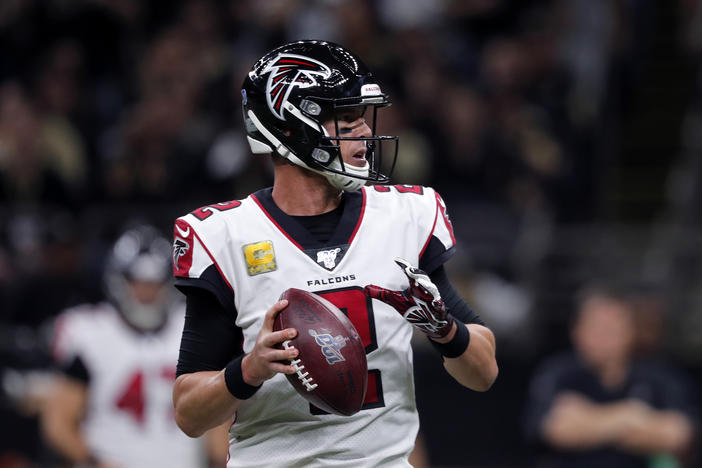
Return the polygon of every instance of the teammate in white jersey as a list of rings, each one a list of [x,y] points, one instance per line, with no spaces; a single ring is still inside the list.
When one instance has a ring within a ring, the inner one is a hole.
[[[323,41],[295,41],[265,54],[251,69],[242,87],[242,104],[249,143],[253,153],[272,153],[274,168],[274,187],[261,190],[244,199],[204,206],[176,220],[173,250],[175,285],[186,295],[187,309],[173,398],[178,424],[185,433],[194,437],[219,424],[230,421],[229,467],[326,467],[407,466],[418,429],[412,370],[411,324],[422,330],[444,358],[444,367],[460,384],[479,391],[488,390],[497,375],[494,336],[451,286],[442,265],[454,251],[455,237],[442,199],[431,187],[389,185],[383,168],[393,165],[397,154],[397,137],[375,135],[376,111],[390,102],[362,61],[343,47]],[[289,287],[305,289],[325,297],[347,313],[365,342],[369,372],[368,389],[363,409],[351,417],[328,415],[299,396],[282,374],[295,373],[288,360],[297,356],[296,349],[276,349],[276,345],[296,335],[294,328],[272,332],[274,318],[288,303],[276,299]],[[391,164],[381,162],[390,155]]]
[[[53,343],[53,354],[64,373],[56,381],[43,414],[42,423],[47,440],[60,456],[77,466],[147,468],[186,468],[205,467],[208,463],[206,452],[223,467],[226,456],[226,427],[212,430],[207,448],[200,441],[187,438],[175,424],[171,397],[177,362],[177,347],[183,330],[184,310],[182,302],[174,300],[170,278],[170,242],[150,226],[140,225],[126,231],[114,245],[106,272],[106,287],[111,300],[99,304],[79,306],[63,312],[56,321]]]

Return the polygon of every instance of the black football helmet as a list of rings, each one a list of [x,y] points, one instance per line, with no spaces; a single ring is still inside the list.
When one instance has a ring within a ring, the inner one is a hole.
[[[397,157],[398,136],[376,136],[376,120],[378,108],[391,105],[388,96],[383,93],[375,78],[359,58],[345,48],[331,42],[305,40],[286,44],[271,51],[258,60],[249,72],[242,86],[242,109],[249,143],[253,153],[276,153],[294,164],[324,175],[334,187],[345,190],[356,190],[368,181],[383,184],[388,182]],[[371,137],[349,137],[339,136],[338,118],[343,112],[359,109],[366,112],[372,108]],[[363,168],[345,164],[341,157],[340,144],[342,140],[366,141],[366,164]],[[331,136],[321,124],[333,120],[335,121],[336,136]],[[383,147],[386,142],[391,143],[385,152],[392,153],[390,162],[383,163]],[[380,172],[389,167],[387,175]]]
[[[129,324],[140,330],[149,331],[157,329],[166,321],[168,311],[173,301],[170,284],[171,274],[171,243],[154,227],[147,224],[139,224],[126,229],[115,242],[108,257],[104,274],[104,284],[109,298]],[[153,285],[154,294],[147,299],[140,296],[135,288],[136,282],[149,283]]]

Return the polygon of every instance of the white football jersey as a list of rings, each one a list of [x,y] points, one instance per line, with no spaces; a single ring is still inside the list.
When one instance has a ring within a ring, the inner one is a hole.
[[[184,307],[180,306],[173,310],[163,328],[153,333],[141,333],[130,327],[110,303],[103,303],[95,305],[86,305],[67,310],[57,318],[53,346],[53,353],[58,362],[69,363],[78,356],[89,373],[88,406],[81,430],[91,451],[101,460],[115,466],[135,468],[174,467],[190,468],[203,466],[203,457],[199,441],[185,436],[175,424],[172,396],[179,345],[183,328]]]
[[[328,243],[322,245],[296,220],[282,212],[273,202],[271,189],[261,190],[243,200],[205,206],[175,221],[174,270],[177,284],[201,287],[212,291],[222,300],[233,301],[233,319],[242,331],[244,353],[252,350],[266,312],[285,290],[292,287],[317,293],[332,302],[349,316],[366,345],[369,374],[367,395],[363,409],[351,417],[324,414],[298,395],[282,373],[267,381],[253,397],[242,402],[230,431],[229,467],[333,467],[410,466],[407,460],[414,445],[418,424],[414,390],[411,346],[412,326],[391,307],[364,295],[363,287],[371,283],[398,291],[408,286],[406,276],[393,260],[400,257],[431,272],[452,254],[455,241],[443,201],[433,189],[419,186],[373,186],[345,193],[342,219]]]

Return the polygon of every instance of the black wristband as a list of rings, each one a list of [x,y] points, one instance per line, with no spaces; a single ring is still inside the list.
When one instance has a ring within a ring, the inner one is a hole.
[[[430,340],[431,343],[438,352],[443,356],[449,358],[455,358],[463,354],[469,345],[470,339],[470,333],[467,327],[459,320],[454,320],[457,326],[455,335],[448,343],[439,343],[431,339]]]
[[[255,394],[262,386],[253,386],[246,383],[243,378],[242,369],[242,361],[245,355],[243,353],[242,355],[229,362],[225,368],[224,375],[225,383],[230,393],[236,398],[240,400],[244,400],[249,398]]]

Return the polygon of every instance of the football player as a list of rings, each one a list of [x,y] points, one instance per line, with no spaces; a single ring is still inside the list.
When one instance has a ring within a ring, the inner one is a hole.
[[[140,225],[123,232],[112,249],[105,272],[105,286],[110,300],[96,305],[85,305],[66,310],[56,321],[52,351],[63,372],[58,378],[48,400],[42,419],[46,439],[59,455],[76,465],[100,467],[180,467],[187,468],[206,466],[200,441],[189,439],[176,427],[171,400],[178,344],[183,326],[184,306],[175,301],[170,279],[170,242],[152,226]],[[222,467],[226,458],[226,428],[211,431],[210,456],[219,460]]]
[[[176,220],[173,250],[175,284],[186,296],[187,308],[174,393],[176,419],[183,432],[196,437],[211,427],[234,420],[230,430],[229,467],[326,466],[407,466],[418,429],[410,341],[414,326],[425,333],[442,356],[446,370],[465,387],[486,391],[497,376],[494,335],[453,289],[442,266],[454,251],[455,238],[446,208],[439,194],[427,186],[385,185],[397,154],[397,137],[375,135],[375,121],[379,109],[391,103],[360,58],[339,45],[322,41],[297,41],[276,48],[259,59],[246,76],[242,90],[243,117],[251,150],[256,154],[272,154],[275,184],[244,199],[206,205]],[[283,375],[295,372],[289,361],[299,353],[296,349],[279,349],[278,344],[297,335],[297,329],[272,330],[274,318],[288,303],[276,300],[287,287],[305,289],[326,298],[348,314],[365,343],[369,373],[364,409],[349,417],[326,414],[299,396]]]

